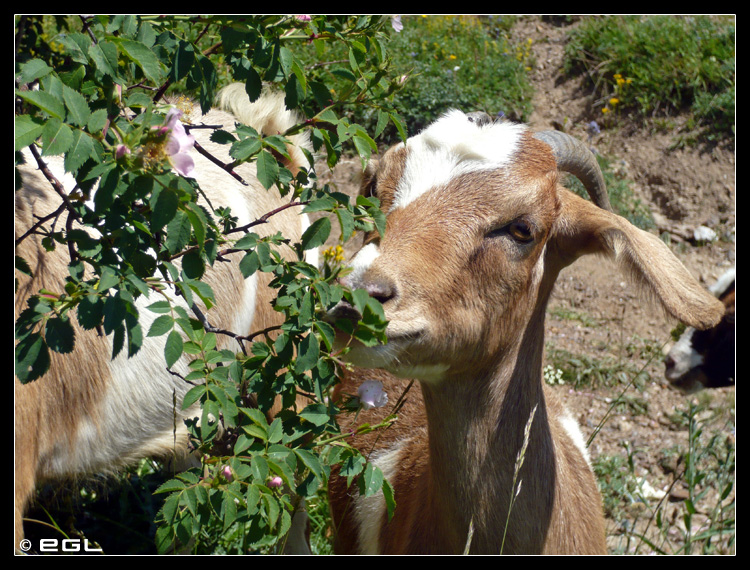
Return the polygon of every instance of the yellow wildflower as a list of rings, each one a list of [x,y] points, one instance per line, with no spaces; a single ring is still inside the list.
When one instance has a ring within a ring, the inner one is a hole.
[[[343,249],[341,245],[332,246],[323,251],[323,255],[326,260],[330,263],[340,263],[344,261],[344,253]]]
[[[609,102],[611,105],[615,106],[620,103],[620,100],[618,98],[614,97],[610,99]]]

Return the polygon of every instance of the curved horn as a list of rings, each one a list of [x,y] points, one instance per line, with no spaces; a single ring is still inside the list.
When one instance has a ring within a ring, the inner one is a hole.
[[[593,203],[604,209],[612,211],[604,179],[595,156],[583,142],[565,133],[558,131],[541,131],[534,134],[534,137],[550,146],[556,159],[559,169],[574,175],[582,181]]]

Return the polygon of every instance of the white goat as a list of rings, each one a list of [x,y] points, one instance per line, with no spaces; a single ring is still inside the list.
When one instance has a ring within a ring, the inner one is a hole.
[[[687,393],[695,392],[705,388],[735,386],[735,362],[736,358],[735,341],[735,277],[736,267],[726,271],[709,289],[724,304],[724,314],[720,322],[714,327],[701,331],[689,326],[673,346],[665,358],[665,376],[671,385]]]
[[[67,355],[52,353],[50,370],[41,378],[25,385],[15,380],[15,545],[23,538],[22,517],[32,497],[37,483],[75,477],[98,472],[110,472],[146,456],[179,456],[187,454],[187,432],[182,419],[198,415],[198,409],[182,410],[181,402],[190,385],[166,370],[163,354],[165,337],[145,337],[141,350],[130,359],[123,352],[111,361],[111,339],[76,326],[75,353]],[[211,325],[244,335],[280,323],[282,316],[269,305],[276,293],[268,286],[269,274],[257,274],[244,280],[235,263],[216,263],[204,279],[212,286],[218,303],[206,316]],[[212,162],[193,151],[196,164],[194,175],[213,207],[229,206],[241,226],[288,202],[275,189],[265,190],[256,179],[254,165],[240,165],[235,171],[249,184],[245,186]],[[202,117],[197,105],[184,116],[189,122],[220,126],[232,132],[237,121],[266,134],[280,134],[297,122],[295,116],[284,107],[283,95],[268,92],[251,105],[242,85],[229,85],[218,94],[217,107]],[[30,263],[34,278],[18,274],[19,288],[15,303],[16,317],[26,306],[27,297],[42,288],[62,292],[67,270],[66,249],[58,247],[54,252],[46,252],[36,238],[26,238],[16,251]],[[28,152],[26,165],[19,167],[24,186],[16,193],[16,236],[22,235],[36,220],[56,208],[60,200]],[[308,222],[297,208],[287,208],[253,230],[263,236],[281,231],[289,240],[298,241]],[[211,129],[194,129],[192,133],[200,145],[225,163],[232,163],[227,147],[209,141]],[[288,168],[294,172],[309,165],[299,149],[310,145],[305,136],[295,136]],[[63,171],[61,156],[46,159],[52,172],[70,192],[75,183]],[[138,301],[142,329],[147,332],[155,315],[144,307],[154,301],[154,297]],[[220,347],[236,348],[236,342],[219,335]],[[188,371],[185,362],[178,362],[172,369],[184,376]],[[291,248],[280,253],[290,256]]]
[[[369,235],[353,260],[347,286],[365,289],[384,304],[388,344],[369,348],[353,342],[348,358],[355,366],[383,369],[398,377],[418,379],[424,403],[403,410],[394,426],[356,443],[361,449],[370,451],[394,489],[396,505],[393,519],[388,521],[382,494],[361,500],[357,487],[347,489],[346,478],[332,476],[329,489],[338,553],[460,554],[468,544],[470,553],[606,553],[605,531],[601,499],[578,427],[542,379],[545,309],[559,271],[585,253],[608,255],[673,316],[698,328],[710,327],[720,319],[724,306],[700,287],[662,241],[607,210],[606,192],[594,156],[584,147],[583,164],[568,154],[580,145],[559,133],[534,134],[523,126],[454,111],[445,115],[420,134],[386,152],[363,186],[363,191],[377,196],[387,217],[385,236]],[[560,168],[573,171],[588,182],[598,207],[558,185]],[[378,371],[394,399],[405,383]],[[343,303],[332,312],[331,318],[356,318]],[[517,461],[532,414],[527,447],[516,479]],[[370,378],[370,371],[357,371],[355,376]],[[349,383],[341,390],[356,393]]]

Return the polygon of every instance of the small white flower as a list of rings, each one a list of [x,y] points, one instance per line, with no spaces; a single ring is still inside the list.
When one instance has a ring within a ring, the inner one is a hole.
[[[365,410],[376,407],[382,407],[386,405],[388,400],[387,394],[384,390],[381,381],[369,380],[362,383],[358,390],[358,395],[362,406]]]
[[[543,371],[543,375],[546,382],[553,385],[558,384],[564,384],[563,375],[563,371],[554,367],[550,365],[546,365]]]

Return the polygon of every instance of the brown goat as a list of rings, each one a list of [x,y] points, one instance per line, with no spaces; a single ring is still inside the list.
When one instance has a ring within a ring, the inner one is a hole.
[[[415,401],[393,426],[356,443],[369,452],[394,488],[396,506],[393,519],[388,521],[382,494],[364,499],[347,487],[345,478],[331,477],[330,496],[339,553],[428,554],[480,554],[601,554],[607,552],[601,499],[579,428],[542,379],[545,310],[559,271],[584,254],[604,254],[675,318],[701,329],[719,321],[724,307],[699,285],[660,240],[611,212],[598,166],[589,150],[560,133],[532,133],[524,126],[452,111],[419,134],[387,151],[363,182],[363,192],[379,197],[387,222],[385,236],[368,235],[345,284],[366,290],[384,305],[389,343],[371,348],[354,342],[347,357],[354,366],[376,369],[395,399],[408,378],[418,379],[423,403]],[[558,184],[559,169],[573,172],[584,180],[595,203],[588,202]],[[351,307],[341,303],[330,318],[356,318]],[[342,387],[343,392],[356,393],[351,381]],[[522,447],[526,451],[519,471],[516,464]],[[356,371],[355,377],[372,377],[367,371]]]

